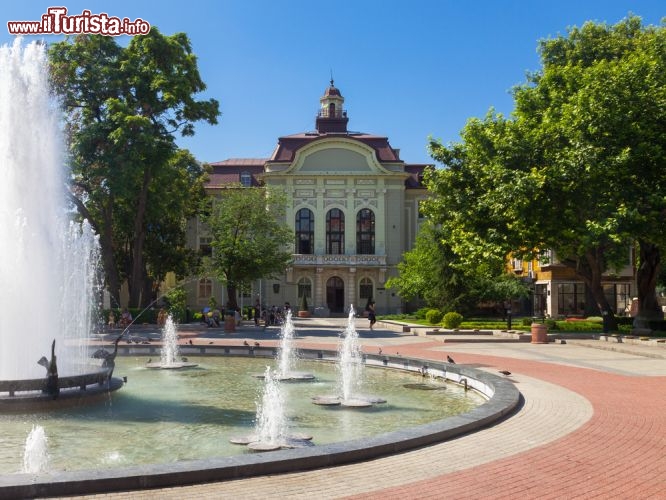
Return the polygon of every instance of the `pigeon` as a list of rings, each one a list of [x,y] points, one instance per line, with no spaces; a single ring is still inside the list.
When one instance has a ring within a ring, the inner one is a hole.
[[[506,376],[512,375],[511,374],[511,372],[507,370],[501,370],[498,372]]]
[[[383,352],[381,346],[378,350],[378,354],[381,355],[382,353]]]
[[[249,343],[246,341],[244,341],[243,344],[245,346],[249,346]]]
[[[210,340],[209,344],[213,344],[215,342],[211,341]]]
[[[254,342],[254,346],[260,346],[260,343],[258,342]]]
[[[448,355],[447,356],[447,362],[452,364],[456,364],[452,357]]]
[[[193,345],[193,342],[190,338],[189,343],[191,345]]]

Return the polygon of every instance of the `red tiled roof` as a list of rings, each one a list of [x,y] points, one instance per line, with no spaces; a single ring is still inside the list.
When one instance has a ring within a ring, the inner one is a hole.
[[[337,96],[341,97],[341,94],[339,90],[334,86],[334,82],[331,78],[330,85],[325,91],[324,96],[325,97],[333,96]]]
[[[223,174],[213,173],[209,175],[209,179],[206,186],[211,187],[222,186],[226,185],[240,182],[240,173],[233,173]]]
[[[212,168],[207,185],[209,187],[218,187],[233,183],[240,183],[240,178],[241,174],[246,172],[250,174],[252,178],[251,186],[256,186],[260,185],[257,176],[264,172],[264,165],[267,159],[249,158],[233,158],[209,164]]]
[[[232,158],[221,161],[212,163],[209,164],[212,166],[263,166],[267,159],[265,158]]]
[[[389,143],[387,137],[361,133],[331,134],[323,134],[316,132],[309,132],[280,137],[278,140],[278,145],[269,161],[288,162],[293,161],[296,152],[306,145],[321,139],[335,137],[344,137],[344,138],[358,141],[371,147],[375,150],[378,161],[383,162],[390,162],[401,161],[398,156]]]
[[[406,173],[410,174],[408,178],[405,181],[405,187],[413,189],[425,188],[422,182],[422,178],[423,172],[427,167],[432,165],[426,164],[406,164],[404,168]]]

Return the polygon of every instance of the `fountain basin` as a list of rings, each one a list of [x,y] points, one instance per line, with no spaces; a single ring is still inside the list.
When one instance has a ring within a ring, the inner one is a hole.
[[[108,469],[48,473],[35,475],[23,474],[7,474],[0,476],[0,497],[25,497],[70,495],[119,490],[136,490],[165,487],[196,482],[218,481],[252,476],[326,467],[370,459],[440,442],[487,426],[507,415],[519,404],[520,394],[511,382],[500,377],[460,365],[453,366],[443,363],[428,361],[431,373],[443,374],[447,380],[457,383],[466,380],[469,387],[486,395],[489,399],[481,405],[466,413],[425,424],[405,428],[371,437],[304,448],[274,451],[268,454],[247,454],[238,456],[179,461],[170,463]],[[417,372],[426,361],[406,357],[368,356],[365,363]],[[323,359],[333,362],[336,356],[334,352],[303,350],[300,354],[313,359]],[[225,353],[225,346],[219,346],[219,354]],[[215,349],[207,348],[208,354],[212,354]]]
[[[291,372],[284,374],[279,374],[275,375],[275,379],[282,382],[289,381],[312,381],[316,378],[314,374],[305,372]],[[258,379],[263,379],[266,377],[262,372],[261,374],[257,373],[252,375],[254,377]]]
[[[186,362],[176,362],[168,364],[164,364],[160,362],[153,362],[145,364],[145,368],[152,369],[175,370],[198,367],[198,363]]]
[[[78,404],[83,401],[93,402],[96,396],[106,396],[110,392],[120,389],[124,384],[122,379],[111,377],[114,368],[106,367],[96,367],[91,371],[77,375],[58,377],[58,385],[60,392],[57,399],[46,393],[46,378],[14,380],[0,380],[0,412],[11,410],[19,410],[40,411],[49,410],[56,406],[62,406],[68,404]]]

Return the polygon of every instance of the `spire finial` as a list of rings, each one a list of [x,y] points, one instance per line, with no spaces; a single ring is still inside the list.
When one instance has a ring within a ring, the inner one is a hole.
[[[334,81],[332,71],[332,69],[330,69],[330,85],[332,86],[334,85]]]

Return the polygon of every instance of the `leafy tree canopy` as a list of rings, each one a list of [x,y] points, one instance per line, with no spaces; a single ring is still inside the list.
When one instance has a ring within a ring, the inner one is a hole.
[[[219,114],[217,100],[198,100],[193,96],[205,90],[189,40],[184,33],[164,37],[154,26],[148,35],[133,37],[127,47],[120,47],[111,36],[81,35],[52,45],[49,52],[53,90],[62,102],[72,170],[72,200],[80,215],[88,219],[100,236],[103,263],[109,292],[118,300],[121,283],[126,280],[130,290],[130,306],[144,305],[151,300],[151,283],[163,278],[167,270],[185,273],[178,261],[185,262],[184,235],[185,220],[192,215],[204,193],[202,188],[203,168],[186,152],[177,150],[174,134],[193,135],[195,122],[203,120],[214,125]]]
[[[538,250],[553,249],[561,262],[573,268],[589,287],[600,309],[612,313],[601,289],[602,272],[628,264],[628,249],[634,240],[650,245],[653,261],[646,278],[654,282],[659,260],[654,255],[664,243],[663,223],[666,212],[666,174],[665,163],[666,125],[666,33],[663,27],[643,27],[639,18],[632,16],[613,26],[591,23],[569,30],[568,35],[539,42],[543,69],[529,76],[526,83],[514,89],[515,110],[510,119],[490,111],[484,119],[471,119],[462,132],[462,141],[446,146],[433,139],[430,143],[431,155],[446,168],[429,172],[427,183],[435,195],[425,210],[443,229],[443,234],[456,255],[471,263],[510,253],[532,257]],[[654,285],[644,298],[643,307],[653,307]]]
[[[226,188],[219,198],[213,199],[206,222],[211,231],[213,252],[209,263],[212,270],[220,280],[226,284],[230,306],[236,308],[236,291],[253,280],[273,277],[283,273],[291,261],[292,255],[289,246],[293,241],[293,232],[284,222],[286,202],[285,194],[265,188],[244,188],[239,185]]]

